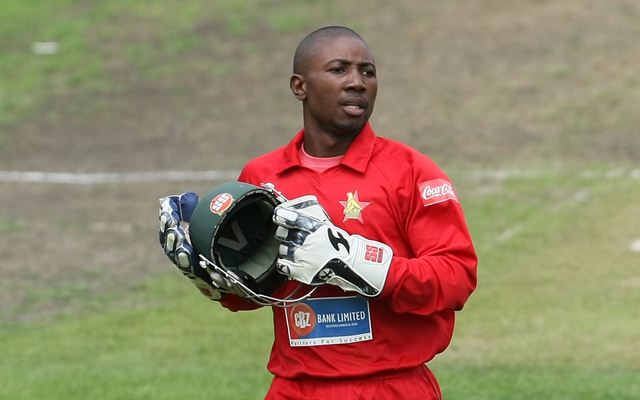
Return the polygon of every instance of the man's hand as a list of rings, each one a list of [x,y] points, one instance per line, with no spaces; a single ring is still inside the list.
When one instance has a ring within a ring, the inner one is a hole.
[[[188,224],[198,200],[197,193],[188,192],[180,195],[167,196],[160,199],[159,222],[159,240],[165,254],[171,261],[200,291],[204,295],[213,300],[220,300],[222,293],[237,292],[228,280],[216,273],[202,267],[189,241],[188,232]]]
[[[296,280],[311,285],[332,284],[348,291],[355,291],[365,296],[372,297],[379,295],[383,288],[393,255],[391,248],[383,243],[366,239],[358,235],[351,235],[333,224],[315,196],[304,196],[278,205],[274,212],[274,222],[279,226],[276,232],[276,238],[282,242],[279,251],[278,268],[280,272]]]

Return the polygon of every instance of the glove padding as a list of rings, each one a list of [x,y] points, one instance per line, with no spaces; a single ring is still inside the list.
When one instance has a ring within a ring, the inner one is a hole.
[[[382,291],[390,266],[393,253],[391,248],[385,244],[356,235],[351,235],[333,224],[315,196],[309,195],[286,202],[276,207],[274,211],[274,222],[279,226],[275,237],[283,243],[279,248],[278,271],[292,278],[309,285],[331,284],[339,287],[346,291],[355,291],[367,297],[375,297]]]
[[[188,224],[198,201],[197,193],[187,192],[180,195],[172,195],[159,199],[160,204],[159,217],[159,240],[165,254],[170,260],[199,290],[205,296],[213,300],[220,300],[223,293],[237,293],[235,286],[224,277],[206,267],[201,265],[190,243],[188,235]]]

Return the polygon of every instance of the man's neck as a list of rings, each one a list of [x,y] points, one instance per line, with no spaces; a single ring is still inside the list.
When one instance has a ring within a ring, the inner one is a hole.
[[[328,132],[315,127],[311,127],[304,125],[304,137],[303,141],[305,151],[310,155],[314,157],[332,157],[344,155],[353,141],[361,131],[350,134],[340,134]]]

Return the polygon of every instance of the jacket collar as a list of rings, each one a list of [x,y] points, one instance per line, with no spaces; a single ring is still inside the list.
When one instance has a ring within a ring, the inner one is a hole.
[[[374,150],[376,136],[368,121],[350,145],[340,163],[340,164],[359,172],[364,173]],[[291,168],[300,167],[301,163],[299,155],[299,150],[302,144],[305,129],[301,129],[295,136],[290,143],[284,147],[282,160],[276,171],[278,174],[282,173]]]

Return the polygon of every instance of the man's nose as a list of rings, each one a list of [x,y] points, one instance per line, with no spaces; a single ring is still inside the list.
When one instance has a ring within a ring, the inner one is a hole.
[[[359,91],[363,91],[366,87],[361,72],[356,69],[352,69],[348,75],[347,89]]]

